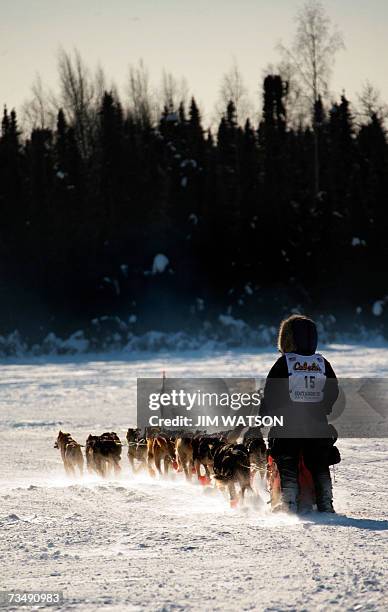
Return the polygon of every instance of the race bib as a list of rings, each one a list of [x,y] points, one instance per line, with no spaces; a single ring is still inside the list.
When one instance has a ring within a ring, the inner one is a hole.
[[[326,381],[324,358],[318,354],[307,356],[300,355],[293,353],[285,353],[289,376],[289,387],[290,399],[295,402],[305,402],[314,403],[323,401],[324,397],[324,389]]]

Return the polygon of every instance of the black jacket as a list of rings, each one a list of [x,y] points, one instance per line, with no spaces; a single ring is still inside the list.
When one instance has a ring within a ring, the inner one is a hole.
[[[272,367],[268,375],[264,389],[264,394],[260,409],[260,416],[274,416],[283,417],[284,427],[273,427],[269,433],[269,437],[310,438],[316,438],[329,436],[331,431],[328,424],[327,417],[331,412],[339,393],[337,378],[329,362],[324,358],[326,379],[324,390],[324,397],[322,401],[314,403],[295,402],[290,399],[287,360],[283,354]]]

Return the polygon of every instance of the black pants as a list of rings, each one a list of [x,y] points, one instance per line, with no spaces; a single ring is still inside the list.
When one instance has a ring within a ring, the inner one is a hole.
[[[276,462],[279,471],[283,500],[288,504],[292,506],[297,505],[299,488],[298,485],[298,469],[300,456],[302,453],[305,465],[311,473],[313,479],[315,490],[317,506],[319,510],[326,510],[332,505],[332,486],[329,465],[329,458],[330,450],[333,444],[333,439],[295,439],[277,438],[269,441],[269,446],[270,452]]]

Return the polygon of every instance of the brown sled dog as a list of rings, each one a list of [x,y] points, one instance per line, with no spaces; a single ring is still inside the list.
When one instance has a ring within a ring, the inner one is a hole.
[[[129,463],[132,469],[133,473],[137,473],[141,468],[146,468],[147,464],[147,441],[145,437],[141,437],[141,430],[138,428],[129,428],[126,435],[126,438],[128,446],[128,457]],[[136,465],[135,460],[138,464]]]
[[[176,458],[178,466],[178,471],[184,471],[187,480],[191,480],[194,467],[193,454],[193,436],[189,434],[181,435],[176,439],[175,448]]]
[[[83,471],[84,460],[80,444],[79,444],[72,438],[70,434],[59,431],[57,439],[53,447],[60,449],[62,459],[66,474],[70,476],[76,476],[76,469],[77,467],[82,477]]]
[[[88,470],[93,471],[105,478],[113,470],[116,476],[121,471],[120,464],[122,445],[120,440],[115,432],[106,432],[99,436],[89,435],[86,441],[86,455]]]
[[[158,433],[151,441],[147,439],[147,461],[150,474],[154,475],[151,465],[151,461],[153,460],[155,466],[160,475],[167,476],[169,471],[169,468],[175,464],[175,439],[164,433]],[[163,473],[161,468],[162,462],[164,468]]]

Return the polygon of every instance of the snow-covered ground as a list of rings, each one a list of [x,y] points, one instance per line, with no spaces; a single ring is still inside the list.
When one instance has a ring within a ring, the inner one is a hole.
[[[64,475],[59,453],[53,446],[58,429],[69,431],[83,444],[87,434],[114,430],[123,438],[127,427],[135,423],[136,376],[159,376],[164,369],[168,376],[265,376],[277,353],[262,349],[256,353],[240,351],[220,354],[178,353],[170,355],[92,356],[4,361],[1,366],[0,391],[0,589],[62,590],[66,599],[61,609],[94,610],[387,610],[388,526],[387,494],[388,440],[340,440],[343,462],[336,468],[335,503],[338,514],[334,516],[289,517],[269,514],[267,508],[251,501],[243,509],[231,510],[220,493],[208,494],[199,486],[184,483],[180,474],[168,481],[131,477],[124,452],[121,479],[103,481],[87,475],[82,480],[70,481]],[[388,376],[388,351],[385,347],[336,345],[323,350],[340,376]]]

